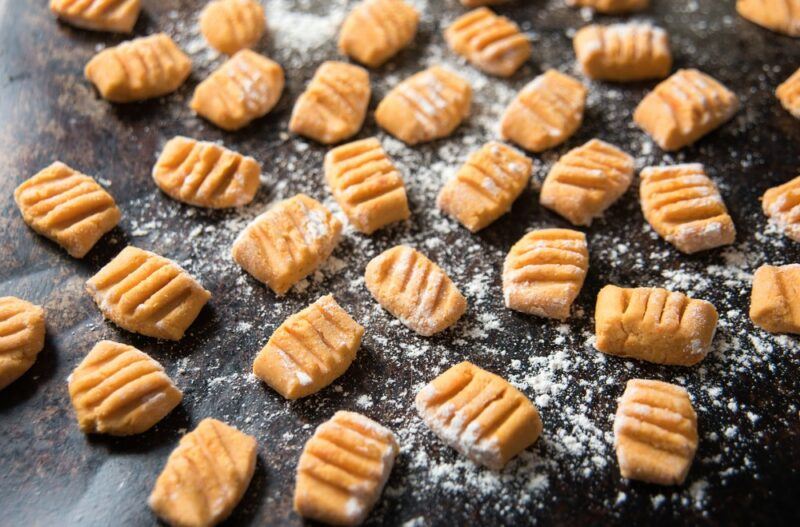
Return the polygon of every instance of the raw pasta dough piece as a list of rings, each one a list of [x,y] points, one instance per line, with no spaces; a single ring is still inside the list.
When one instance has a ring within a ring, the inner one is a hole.
[[[257,191],[260,184],[261,167],[256,160],[225,148],[214,143],[178,136],[169,141],[165,146],[153,169],[152,175],[158,187],[173,199],[195,206],[214,208],[236,207],[245,205],[251,202]]]
[[[647,167],[641,173],[640,198],[644,216],[657,233],[681,251],[689,254],[734,243],[736,234],[735,227],[716,186],[706,174],[701,164],[684,164],[664,167]]]
[[[369,234],[389,224],[408,219],[410,215],[405,188],[400,174],[382,147],[377,138],[373,137],[346,144],[331,150],[325,157],[324,169],[327,182],[340,206],[353,226],[362,233]]]
[[[738,13],[744,18],[767,29],[794,37],[800,36],[800,0],[738,0],[736,7]]]
[[[251,222],[238,237],[232,247],[232,258],[250,274],[267,285],[279,296],[283,295],[295,284],[313,272],[330,256],[340,239],[342,224],[327,208],[317,201],[303,194],[299,194],[279,202]]]
[[[308,307],[286,319],[274,332],[266,345],[258,354],[253,365],[254,374],[287,399],[296,399],[316,393],[331,383],[345,372],[355,358],[364,330],[336,301],[331,294],[319,299]]]
[[[15,190],[14,197],[25,222],[36,232],[56,242],[72,256],[78,258],[83,258],[103,235],[115,227],[121,218],[121,214],[112,196],[101,187],[94,179],[75,170],[62,163],[57,161],[24,182]]]
[[[371,93],[369,73],[361,67],[341,62],[327,61],[318,68],[305,91],[298,99],[294,107],[289,125],[291,131],[325,144],[337,143],[353,136],[361,129],[365,116]]]
[[[175,91],[185,82],[191,72],[192,64],[190,59],[167,34],[161,33],[147,37],[137,38],[103,50],[93,57],[85,67],[85,75],[96,87],[103,98],[113,102],[124,103],[144,100],[163,96]]]
[[[619,401],[614,423],[614,434],[616,451],[622,477],[663,485],[681,485],[685,479],[698,446],[697,417],[685,388],[672,384],[654,380],[632,379],[627,382],[625,392]]]
[[[402,0],[365,0],[355,6],[345,20],[340,31],[338,46],[340,52],[369,67],[379,67],[402,49],[409,45],[415,36],[420,15],[415,8]]]
[[[782,185],[768,189],[762,199],[762,205],[764,213],[780,227],[788,237],[796,241],[800,242],[800,175],[792,180]]]
[[[44,310],[39,306],[15,297],[0,297],[0,391],[16,380],[32,367],[39,353],[44,348],[45,330],[45,323]]]
[[[632,183],[634,168],[634,161],[632,157],[616,147],[597,139],[592,139],[587,143],[568,152],[553,166],[543,184],[540,195],[541,205],[555,211],[575,225],[588,226],[624,194]]]
[[[71,25],[88,30],[127,33],[131,33],[141,10],[141,0],[50,0],[50,9],[58,18]]]
[[[191,109],[221,128],[230,131],[238,130],[270,112],[279,100],[284,87],[284,72],[279,64],[249,49],[245,49],[238,52],[197,86],[190,104]]]
[[[603,288],[598,295],[595,315],[596,327],[596,348],[603,353],[625,357],[629,357],[660,364],[691,366],[703,360],[708,352],[715,333],[718,318],[717,311],[711,303],[690,298],[681,293],[671,292],[661,288],[625,288],[609,285]]]
[[[667,32],[660,28],[644,23],[627,23],[607,25],[589,25],[578,31],[573,40],[574,49],[578,60],[587,76],[594,79],[625,82],[630,81],[664,78],[669,74],[672,66],[672,59]]]
[[[482,7],[459,17],[445,32],[445,39],[452,50],[461,55],[478,68],[490,74],[505,77],[512,76],[531,55],[531,44],[515,23],[506,17],[499,16],[489,9]]]
[[[128,246],[86,283],[86,288],[97,304],[105,317],[126,330],[155,338],[174,340],[180,340],[211,296],[195,279],[179,266],[170,260],[148,251]]]
[[[488,5],[495,5],[505,3],[510,0],[460,0],[461,4],[468,8],[477,7]]]
[[[377,107],[375,117],[378,124],[389,133],[409,145],[413,145],[449,136],[470,113],[472,94],[471,86],[458,75],[438,66],[435,66],[416,74],[403,81],[389,92]]]
[[[429,428],[446,444],[478,464],[500,471],[510,460],[537,440],[542,430],[542,422],[536,407],[526,396],[501,377],[484,370],[469,362],[463,362],[452,367],[425,386],[416,396],[415,403],[418,413]]]
[[[598,12],[608,14],[618,14],[644,10],[649,6],[649,0],[566,0],[567,4],[574,7],[588,7],[593,9]]]
[[[739,101],[737,96],[711,77],[695,69],[681,69],[661,83],[642,100],[635,110],[634,117],[635,123],[652,137],[655,142],[665,151],[675,151],[691,144],[732,118],[739,108]]]
[[[526,85],[509,105],[503,115],[501,125],[501,134],[504,139],[509,140],[530,151],[540,152],[561,144],[579,128],[582,122],[587,90],[577,79],[554,70],[549,70]]]
[[[465,298],[442,269],[421,253],[409,247],[401,245],[385,251],[370,261],[366,268],[365,279],[367,288],[375,299],[388,311],[408,327],[422,336],[429,336],[442,331],[455,323],[465,312],[467,305]]]
[[[437,204],[440,209],[455,218],[471,232],[475,232],[484,228],[510,210],[513,203],[528,184],[532,169],[532,161],[519,151],[504,144],[492,141],[471,154],[465,163],[454,176],[444,186],[438,195]]]
[[[769,265],[763,265],[754,273],[750,309],[750,317],[755,324],[769,332],[776,333],[789,333],[800,334],[800,264],[792,264],[777,267]]]
[[[589,254],[585,235],[581,232],[565,229],[542,229],[532,231],[521,238],[511,249],[505,260],[503,270],[503,292],[506,307],[529,314],[564,320],[569,317],[571,306],[582,287],[589,267]]]
[[[347,411],[337,411],[330,420],[318,426],[313,435],[306,444],[298,462],[294,500],[294,510],[303,517],[334,525],[353,526],[363,523],[380,497],[390,474],[399,449],[395,435],[388,429],[361,414]]]
[[[253,0],[214,0],[206,5],[200,15],[200,30],[204,37],[212,47],[225,54],[232,55],[241,50],[255,46],[266,31],[266,22],[264,10],[260,2]]]
[[[780,101],[783,107],[795,117],[800,119],[800,67],[795,73],[779,86],[776,91],[776,95]]]
[[[124,436],[141,433],[149,429],[171,412],[181,402],[182,394],[158,362],[145,353],[131,346],[111,341],[98,342],[69,377],[69,392],[81,431],[85,433],[97,433]]]
[[[201,421],[193,431],[183,436],[175,450],[171,453],[148,499],[149,506],[164,522],[176,527],[209,527],[219,523],[229,516],[243,496],[249,485],[255,469],[257,450],[257,443],[255,438],[215,419],[207,418]]]

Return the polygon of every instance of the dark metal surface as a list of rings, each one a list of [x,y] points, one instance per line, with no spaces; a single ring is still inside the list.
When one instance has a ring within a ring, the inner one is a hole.
[[[796,397],[800,389],[800,348],[797,337],[775,337],[756,330],[747,317],[749,275],[759,264],[800,262],[800,246],[769,230],[757,199],[765,189],[796,176],[800,150],[800,123],[780,108],[773,89],[800,65],[800,42],[761,29],[737,17],[732,2],[653,0],[653,8],[635,18],[650,20],[670,30],[677,67],[700,67],[739,94],[744,107],[734,121],[678,155],[665,156],[631,124],[632,109],[653,84],[613,85],[593,83],[584,125],[567,144],[537,159],[535,178],[540,181],[557,156],[595,136],[614,143],[636,156],[639,165],[677,161],[702,161],[719,184],[738,228],[737,246],[692,257],[682,256],[648,230],[639,210],[636,185],[588,232],[592,261],[588,279],[567,326],[503,309],[499,270],[508,248],[530,228],[567,224],[538,206],[536,189],[527,189],[509,214],[475,236],[435,212],[435,194],[446,174],[493,133],[494,122],[514,92],[547,66],[573,71],[570,31],[586,23],[587,13],[563,7],[561,0],[515,2],[501,9],[534,37],[534,59],[509,81],[485,78],[453,57],[442,43],[441,28],[464,10],[455,0],[428,3],[415,45],[372,74],[372,108],[396,81],[441,59],[468,77],[476,89],[473,117],[450,138],[410,150],[380,134],[406,176],[413,219],[370,238],[349,231],[322,273],[280,300],[229,260],[229,245],[244,225],[270,202],[303,191],[332,205],[322,180],[323,147],[285,134],[292,103],[322,59],[337,57],[332,36],[347,1],[298,0],[293,14],[288,0],[266,1],[273,36],[260,48],[287,68],[287,88],[276,110],[239,133],[226,134],[193,116],[186,104],[195,85],[219,62],[199,48],[194,22],[202,1],[147,1],[136,35],[165,30],[192,52],[196,71],[177,94],[142,104],[115,106],[99,99],[82,76],[82,67],[100,45],[116,44],[123,37],[83,32],[55,22],[45,1],[0,0],[0,155],[6,167],[0,186],[0,295],[15,295],[46,306],[47,344],[31,371],[0,394],[0,525],[149,525],[156,522],[145,503],[151,486],[181,433],[211,415],[256,436],[260,445],[258,468],[246,496],[230,520],[231,525],[297,525],[303,521],[291,512],[294,468],[302,446],[317,425],[342,408],[358,410],[396,430],[404,448],[370,523],[391,525],[652,524],[796,524],[800,519],[800,422]],[[546,429],[538,444],[500,474],[475,468],[444,446],[419,424],[411,403],[418,387],[445,368],[465,358],[511,379],[539,404]],[[722,317],[713,352],[700,366],[689,369],[653,366],[602,356],[591,348],[594,299],[602,284],[661,285],[713,301]],[[85,437],[76,426],[67,391],[66,377],[96,341],[104,337],[130,343],[161,361],[185,393],[184,403],[150,432],[129,438]],[[85,280],[130,242],[186,265],[215,296],[180,343],[167,343],[127,333],[106,322],[82,287]],[[626,379],[639,376],[667,380],[687,386],[698,410],[702,441],[686,485],[673,490],[621,480],[611,444],[611,419]],[[356,362],[335,384],[316,395],[291,404],[248,375],[253,357],[282,319],[329,291],[368,330]],[[80,262],[26,228],[12,201],[13,187],[57,158],[108,183],[123,212],[122,223]],[[379,309],[359,280],[370,257],[400,242],[417,246],[446,269],[470,299],[470,310],[454,329],[432,339],[417,337]],[[149,173],[161,145],[176,134],[220,141],[263,162],[265,178],[254,204],[241,211],[209,212],[181,205],[158,192]],[[360,138],[378,133],[371,112]],[[306,30],[313,45],[290,42]]]

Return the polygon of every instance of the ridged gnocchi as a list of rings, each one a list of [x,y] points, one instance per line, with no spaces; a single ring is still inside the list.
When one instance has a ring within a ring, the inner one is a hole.
[[[20,377],[32,367],[38,355],[44,347],[45,339],[45,314],[43,308],[16,297],[0,297],[0,391]]]
[[[776,95],[783,107],[795,117],[800,119],[800,67],[798,70],[779,86],[776,91]]]
[[[649,5],[649,0],[566,0],[567,4],[574,7],[588,7],[600,13],[609,14],[619,14],[645,10]]]
[[[800,334],[800,263],[780,266],[763,265],[754,273],[749,314],[752,321],[758,326],[771,333],[787,333]]]
[[[579,30],[575,35],[573,42],[575,53],[584,73],[593,79],[623,82],[664,78],[669,74],[672,66],[672,58],[667,31],[643,22],[606,25],[589,25]]]
[[[60,19],[69,24],[79,28],[91,30],[124,33],[131,33],[141,11],[141,0],[50,0],[50,10]]]
[[[264,10],[260,2],[255,0],[213,0],[206,5],[201,12],[199,21],[201,33],[209,44],[215,49],[228,55],[232,55],[241,50],[255,46],[266,31],[266,22]]]
[[[764,213],[792,240],[800,242],[800,176],[799,176],[782,185],[768,189],[762,199],[762,205]]]
[[[800,0],[737,0],[736,9],[740,16],[754,23],[767,29],[794,37],[800,36]]]
[[[338,47],[340,52],[369,67],[377,68],[410,44],[416,33],[420,15],[415,8],[402,0],[364,0],[354,7],[343,23],[339,36]]]

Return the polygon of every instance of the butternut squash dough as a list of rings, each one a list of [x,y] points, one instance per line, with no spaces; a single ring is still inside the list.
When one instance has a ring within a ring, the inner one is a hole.
[[[777,267],[769,265],[762,265],[754,274],[750,307],[750,318],[758,326],[769,332],[776,333],[787,333],[800,334],[800,264],[792,264]]]
[[[207,42],[215,49],[228,55],[232,55],[243,49],[255,47],[267,29],[264,10],[260,2],[255,0],[215,0],[207,3],[200,15],[200,30]]]
[[[131,33],[141,10],[141,0],[50,0],[50,9],[58,18],[71,25],[79,28],[98,31],[125,33]]]
[[[343,23],[338,40],[338,48],[340,52],[371,68],[379,67],[401,50],[409,45],[415,36],[420,15],[415,8],[402,0],[364,0],[354,7]]]
[[[633,22],[624,24],[600,25],[593,24],[580,29],[573,39],[573,45],[578,60],[585,74],[592,79],[623,82],[665,78],[672,68],[672,59],[667,31],[649,24]]]
[[[43,308],[21,299],[12,296],[0,297],[0,391],[19,378],[32,367],[44,346],[45,334],[45,318]]]

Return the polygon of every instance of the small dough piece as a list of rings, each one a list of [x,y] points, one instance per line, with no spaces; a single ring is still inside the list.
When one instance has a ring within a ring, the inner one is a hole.
[[[713,78],[695,69],[681,69],[661,83],[642,100],[634,112],[634,121],[641,128],[665,151],[674,151],[690,145],[731,119],[739,108],[739,101],[736,95]]]
[[[69,392],[81,431],[87,434],[95,433],[125,436],[141,433],[149,429],[171,412],[182,401],[182,394],[158,362],[145,353],[131,346],[111,341],[101,341],[95,345],[69,377]]]
[[[529,182],[532,169],[532,161],[519,151],[502,143],[491,141],[469,156],[466,162],[459,170],[444,186],[438,195],[437,204],[440,209],[455,218],[471,232],[476,232],[486,227],[508,211]]]
[[[543,426],[537,408],[526,396],[501,377],[484,370],[469,362],[463,362],[452,367],[425,386],[416,396],[415,403],[418,413],[426,424],[443,442],[474,462],[495,470],[500,470],[513,458],[536,441],[541,433]]]
[[[56,161],[23,183],[15,190],[14,197],[25,222],[36,232],[56,242],[75,258],[83,258],[104,234],[113,229],[121,219],[121,214],[112,196],[92,178],[77,171],[60,162]]]
[[[128,246],[86,283],[86,289],[95,301],[105,317],[120,327],[129,331],[156,338],[179,341],[211,296],[195,279],[179,266],[170,260],[148,251]]]
[[[397,138],[409,145],[431,141],[449,136],[470,113],[472,94],[472,89],[466,80],[454,73],[439,66],[435,66],[411,76],[392,89],[378,105],[375,115],[378,125]]]
[[[79,28],[97,31],[124,33],[131,33],[141,10],[141,0],[50,0],[50,9],[58,18],[71,25]]]
[[[258,354],[253,365],[254,373],[285,398],[292,400],[314,394],[329,385],[346,371],[355,358],[364,330],[336,301],[331,294],[319,299],[308,307],[286,319],[274,332],[266,345]]]
[[[192,63],[190,59],[167,34],[161,33],[147,37],[137,38],[103,50],[94,56],[85,67],[85,77],[94,84],[102,97],[112,102],[123,103],[139,101],[163,96],[176,91],[185,81],[192,71]]]
[[[779,86],[776,91],[776,95],[783,107],[795,117],[800,119],[800,67],[795,73]]]
[[[657,233],[681,251],[689,254],[731,244],[735,241],[736,232],[735,227],[715,183],[705,173],[703,165],[695,163],[661,167],[647,167],[641,172],[640,199],[644,216]]]
[[[738,0],[736,6],[737,12],[744,18],[756,24],[772,31],[794,37],[800,36],[800,0]]]
[[[573,40],[573,46],[578,60],[585,74],[592,79],[623,82],[665,78],[672,68],[672,57],[667,33],[664,29],[644,23],[633,22],[624,24],[600,25],[589,25],[579,30]]]
[[[570,76],[551,69],[527,84],[509,105],[503,115],[500,129],[502,138],[511,141],[525,149],[534,152],[540,152],[561,144],[577,131],[582,122],[587,92],[587,88],[578,80]]]
[[[45,320],[43,308],[21,299],[14,297],[0,297],[0,391],[20,377],[32,367],[39,353],[44,348],[45,332]]]
[[[410,213],[405,188],[400,174],[382,147],[378,139],[373,137],[342,145],[326,153],[324,167],[326,180],[335,198],[355,229],[368,235],[389,224],[409,219]]]
[[[238,237],[232,246],[232,258],[247,272],[270,287],[276,295],[282,296],[295,284],[316,270],[332,253],[339,241],[342,229],[342,223],[322,204],[304,194],[300,194],[279,202],[253,220]]]
[[[255,47],[267,29],[264,10],[260,2],[253,0],[215,0],[208,3],[200,14],[200,31],[208,43],[215,49],[227,55],[232,55],[243,49]]]
[[[244,495],[250,483],[255,469],[257,452],[257,442],[255,438],[215,419],[207,418],[201,421],[193,431],[183,436],[175,450],[171,453],[163,470],[157,480],[147,503],[160,519],[173,527],[212,527],[228,517]]]
[[[626,192],[632,182],[634,170],[634,160],[631,156],[614,146],[600,140],[592,139],[587,143],[568,152],[553,166],[543,184],[540,195],[540,204],[561,215],[574,225],[583,226],[590,226],[593,220],[599,217]]]
[[[401,0],[364,0],[355,6],[344,21],[339,35],[338,48],[340,52],[371,68],[379,67],[401,50],[409,45],[415,36],[419,19],[419,13],[414,7]]]
[[[422,336],[430,336],[446,329],[455,323],[466,311],[467,303],[465,298],[442,269],[417,250],[403,245],[399,245],[383,252],[368,263],[365,274],[366,286],[374,298],[388,311],[408,327]]]
[[[649,6],[649,0],[566,0],[567,5],[574,7],[587,7],[591,8],[597,12],[607,14],[621,14],[644,10]]]
[[[239,207],[251,202],[259,188],[261,168],[256,160],[225,148],[215,143],[199,141],[178,135],[166,144],[153,169],[152,176],[159,188],[173,199],[195,206],[213,208]]]
[[[661,288],[622,288],[607,284],[598,295],[595,315],[596,327],[596,348],[603,353],[642,360],[660,364],[690,366],[702,361],[708,352],[715,333],[718,317],[715,307],[707,301],[692,299],[681,293],[671,292]]]
[[[379,499],[393,467],[399,448],[395,435],[388,429],[376,422],[360,414],[347,411],[337,411],[330,420],[320,424],[306,444],[298,462],[294,500],[294,510],[303,517],[332,525],[355,526],[364,522]]]
[[[524,62],[530,58],[532,50],[530,42],[521,32],[516,23],[506,17],[497,15],[488,8],[482,7],[461,16],[445,30],[445,39],[452,50],[465,58],[477,68],[492,75],[508,77],[514,74]]]
[[[362,127],[371,95],[369,73],[361,67],[341,62],[326,61],[317,69],[306,90],[298,99],[294,107],[289,125],[290,131],[309,138],[324,144],[338,143],[355,135]]]
[[[510,0],[460,0],[461,4],[469,8],[478,7],[488,5],[496,5],[508,2]]]
[[[750,308],[750,317],[755,324],[768,332],[800,334],[800,264],[791,264],[778,267],[767,265],[761,266],[754,275]]]
[[[567,229],[541,229],[532,231],[521,238],[511,249],[505,260],[503,270],[503,292],[506,307],[518,311],[539,316],[564,320],[569,317],[571,305],[577,297],[583,285],[589,266],[589,253],[585,235],[581,232]]]
[[[762,199],[762,205],[764,213],[782,229],[786,235],[793,240],[800,242],[800,175],[792,180],[782,185],[768,189]]]
[[[197,86],[190,104],[191,109],[224,130],[235,131],[244,127],[254,120],[264,116],[272,110],[280,98],[284,87],[284,72],[279,64],[249,49],[245,49],[238,52]]]
[[[684,481],[692,463],[698,444],[697,418],[687,391],[680,386],[655,380],[632,379],[627,382],[625,391],[619,401],[614,423],[615,447],[622,477],[663,485],[681,485]]]

